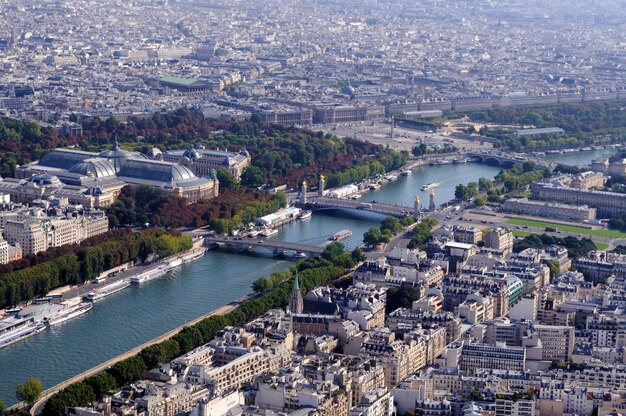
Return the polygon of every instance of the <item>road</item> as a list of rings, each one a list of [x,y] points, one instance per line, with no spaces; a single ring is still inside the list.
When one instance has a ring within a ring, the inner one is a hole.
[[[446,144],[454,145],[458,148],[473,149],[482,148],[491,148],[491,144],[486,142],[482,143],[478,140],[465,140],[459,137],[440,133],[430,133],[396,126],[393,130],[393,137],[391,137],[391,124],[387,122],[373,121],[365,121],[361,122],[340,123],[335,125],[313,127],[314,131],[320,130],[329,133],[342,137],[354,138],[359,140],[390,147],[395,150],[405,150],[410,152],[414,146],[418,144],[422,141],[436,145],[443,146]]]
[[[81,381],[88,377],[95,375],[105,370],[120,361],[135,355],[148,346],[158,343],[170,338],[178,333],[183,329],[196,323],[210,316],[227,314],[233,310],[243,302],[256,296],[256,294],[249,294],[230,303],[214,310],[170,331],[109,360],[71,378],[53,387],[48,389],[43,392],[39,401],[31,408],[31,415],[39,415],[49,397],[71,384]]]

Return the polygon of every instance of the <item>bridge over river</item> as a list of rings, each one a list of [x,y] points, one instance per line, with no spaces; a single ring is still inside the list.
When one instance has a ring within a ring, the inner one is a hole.
[[[204,236],[204,245],[208,247],[214,246],[229,245],[243,251],[253,247],[260,247],[272,251],[273,254],[279,255],[286,251],[291,251],[305,254],[311,257],[319,257],[326,247],[273,240],[266,240],[254,238],[224,237]]]
[[[414,215],[414,207],[375,202],[360,202],[357,200],[336,198],[332,198],[321,196],[308,196],[306,202],[299,201],[295,204],[302,208],[311,210],[332,209],[354,209],[402,218],[408,215]]]

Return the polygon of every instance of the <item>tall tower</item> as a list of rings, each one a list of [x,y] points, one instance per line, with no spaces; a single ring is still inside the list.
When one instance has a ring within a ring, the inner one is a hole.
[[[436,210],[435,197],[435,192],[434,188],[432,188],[428,191],[430,191],[430,197],[429,206],[429,210],[434,212]]]
[[[303,180],[300,193],[300,200],[301,204],[306,204],[307,202],[307,182]]]
[[[292,289],[290,296],[288,308],[292,313],[297,314],[302,313],[303,309],[303,299],[299,287],[298,274],[296,270],[296,274],[294,278]]]
[[[323,175],[320,175],[320,178],[318,184],[318,196],[322,197],[324,196],[325,178]]]

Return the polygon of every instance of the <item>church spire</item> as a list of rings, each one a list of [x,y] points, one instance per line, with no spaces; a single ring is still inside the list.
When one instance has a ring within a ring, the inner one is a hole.
[[[296,269],[296,273],[293,281],[291,294],[290,295],[288,308],[291,313],[298,314],[303,313],[303,299],[302,295],[300,291],[298,273]]]
[[[292,287],[292,292],[295,291],[299,291],[299,283],[298,272],[296,269],[296,272]]]

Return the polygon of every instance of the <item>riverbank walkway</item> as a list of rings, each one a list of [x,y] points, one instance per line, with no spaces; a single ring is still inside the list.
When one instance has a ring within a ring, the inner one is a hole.
[[[170,331],[100,364],[65,381],[45,390],[41,395],[39,401],[32,406],[30,413],[35,416],[40,414],[48,398],[68,386],[104,371],[118,362],[135,355],[145,348],[151,345],[156,344],[168,339],[177,334],[185,328],[193,325],[208,317],[216,315],[223,315],[229,313],[242,303],[250,299],[254,298],[257,294],[249,294],[230,303],[192,320]],[[12,407],[18,408],[19,404]],[[22,403],[22,409],[24,404]]]

